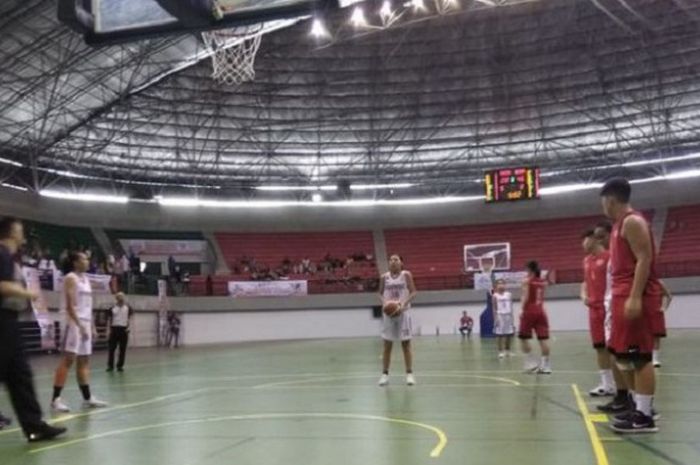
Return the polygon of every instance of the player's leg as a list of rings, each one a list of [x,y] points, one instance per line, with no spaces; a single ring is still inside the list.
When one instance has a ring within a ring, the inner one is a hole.
[[[523,370],[526,372],[534,372],[538,366],[537,360],[532,353],[532,349],[530,343],[530,339],[532,338],[533,324],[532,315],[523,313],[520,318],[519,332],[518,337],[521,342],[521,349],[525,357]]]
[[[550,361],[550,347],[548,342],[549,338],[549,325],[547,315],[543,313],[537,316],[539,317],[535,323],[535,331],[541,350],[541,359],[538,368],[538,373],[545,374],[550,374],[552,373]]]
[[[504,336],[499,334],[497,337],[498,358],[501,359],[505,357],[505,345]]]
[[[598,410],[605,413],[616,414],[622,413],[632,409],[631,395],[629,390],[630,386],[625,376],[618,366],[616,359],[612,354],[609,354],[611,370],[616,388],[616,393],[614,398],[606,404],[596,406]],[[631,386],[633,389],[633,384]]]
[[[410,340],[403,340],[401,344],[403,353],[406,371],[406,381],[408,385],[415,385],[415,378],[413,374],[413,362],[412,345]]]
[[[51,406],[52,410],[59,412],[69,412],[70,409],[61,398],[61,394],[66,382],[69,372],[75,361],[76,354],[72,352],[64,352],[54,375],[53,392]]]
[[[99,400],[92,395],[90,387],[90,359],[89,355],[78,355],[76,361],[76,371],[78,384],[84,401],[83,406],[85,408],[99,408],[106,407],[107,403]]]
[[[389,371],[391,363],[391,356],[393,345],[393,341],[385,339],[383,341],[382,368],[382,374],[379,381],[379,385],[383,386],[389,383]]]
[[[117,328],[113,326],[110,331],[108,342],[108,364],[107,371],[110,372],[114,370],[114,364],[115,354],[118,345]]]
[[[643,299],[642,315],[636,320],[622,320],[618,339],[613,341],[620,367],[625,372],[625,380],[633,396],[635,405],[635,411],[628,415],[621,415],[615,418],[613,428],[616,432],[625,434],[632,433],[649,433],[659,431],[654,421],[653,401],[656,387],[655,372],[652,362],[652,355],[654,344],[654,333],[651,319],[653,311],[657,311],[661,306],[660,297],[650,296]]]

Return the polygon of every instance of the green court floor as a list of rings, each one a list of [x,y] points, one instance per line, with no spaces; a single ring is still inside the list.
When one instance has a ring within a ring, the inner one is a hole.
[[[108,409],[87,412],[77,409],[70,415],[54,418],[71,429],[65,439],[40,445],[27,445],[17,430],[0,431],[0,464],[5,465],[231,465],[346,465],[441,464],[633,465],[700,464],[700,405],[696,381],[700,378],[700,331],[675,331],[664,346],[657,409],[663,414],[658,435],[621,438],[608,431],[605,417],[595,414],[595,402],[585,394],[597,380],[592,350],[584,333],[558,333],[553,343],[553,376],[520,374],[522,359],[497,360],[492,341],[464,340],[457,336],[425,337],[415,340],[417,387],[404,386],[402,361],[397,350],[391,386],[378,388],[380,340],[376,339],[323,340],[261,343],[173,350],[139,349],[130,351],[126,373],[104,373],[104,352],[94,355],[93,392],[112,403]],[[43,404],[48,405],[55,357],[47,356],[32,359]],[[80,393],[73,380],[64,397],[71,404],[79,408]],[[0,410],[11,413],[6,394],[0,397]]]

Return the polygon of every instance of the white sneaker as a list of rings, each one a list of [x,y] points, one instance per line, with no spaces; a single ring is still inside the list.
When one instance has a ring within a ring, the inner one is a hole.
[[[538,363],[534,361],[530,361],[526,360],[524,364],[524,366],[523,371],[527,373],[533,373],[537,371],[539,367]]]
[[[388,374],[382,374],[379,380],[378,385],[381,387],[386,386],[389,382],[389,378]]]
[[[65,404],[63,400],[59,397],[58,397],[51,402],[51,410],[55,412],[63,413],[67,413],[71,411],[70,407]]]
[[[592,397],[605,397],[612,396],[616,395],[616,389],[604,386],[602,384],[589,391],[589,395]]]
[[[406,382],[408,386],[413,386],[417,383],[416,382],[414,375],[412,373],[408,373],[406,377]]]
[[[539,374],[548,374],[546,375],[552,374],[552,372],[551,367],[547,366],[541,366],[537,368],[536,373]]]
[[[660,361],[661,360],[655,359],[653,361],[653,366],[656,368],[662,367],[660,366],[662,365]]]
[[[499,352],[498,357],[500,359],[504,359],[506,357],[506,353],[504,352]]]
[[[108,406],[108,403],[100,400],[94,397],[94,396],[89,399],[84,401],[83,404],[83,408],[87,409],[91,409],[104,408]]]

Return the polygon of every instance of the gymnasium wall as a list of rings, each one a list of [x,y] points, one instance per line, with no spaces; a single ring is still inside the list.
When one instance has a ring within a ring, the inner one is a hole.
[[[170,308],[182,314],[182,340],[187,345],[269,340],[352,337],[376,337],[379,333],[381,320],[372,318],[372,306],[377,304],[377,296],[373,294],[355,294],[351,295],[323,295],[292,299],[264,298],[258,299],[208,298],[170,298]],[[423,336],[434,336],[438,330],[442,336],[455,334],[457,321],[464,309],[476,320],[475,333],[479,332],[479,316],[485,305],[485,295],[482,291],[464,290],[463,291],[423,292],[419,294],[413,309],[414,329]],[[587,312],[577,298],[578,285],[557,285],[549,288],[547,306],[553,332],[587,330]],[[669,328],[700,328],[700,278],[673,278],[665,281],[675,296],[671,310],[667,314]],[[128,300],[137,312],[132,339],[132,346],[152,346],[156,344],[156,335],[158,300],[152,297],[130,296]],[[106,309],[110,302],[109,295],[98,298],[97,307]],[[57,308],[58,298],[56,292],[48,295],[50,308]],[[53,319],[63,318],[54,312]]]
[[[279,310],[236,312],[208,312],[196,311],[183,313],[183,340],[186,345],[250,341],[351,337],[378,337],[382,320],[372,318],[371,304],[364,307],[302,310]],[[457,334],[457,324],[462,311],[466,310],[475,320],[475,334],[480,332],[479,317],[485,306],[485,296],[482,302],[467,301],[463,303],[426,303],[415,305],[412,310],[414,331],[422,336],[447,336]],[[547,308],[553,334],[559,331],[584,331],[588,329],[587,311],[576,297],[548,299]],[[697,293],[676,295],[671,308],[667,314],[668,328],[700,328],[700,300],[699,283],[696,278],[694,285]]]

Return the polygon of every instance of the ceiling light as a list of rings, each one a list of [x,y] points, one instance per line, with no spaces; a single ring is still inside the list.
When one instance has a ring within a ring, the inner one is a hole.
[[[311,36],[318,39],[331,37],[329,32],[323,23],[319,18],[313,18],[312,25],[310,33]]]
[[[390,0],[385,0],[382,5],[379,12],[381,18],[386,21],[386,20],[390,19],[393,15],[392,7],[391,2]]]
[[[88,202],[111,203],[125,204],[129,202],[129,198],[125,196],[104,195],[100,194],[77,193],[49,190],[41,190],[39,194],[44,197],[67,200],[71,200]]]
[[[0,183],[0,186],[7,188],[16,190],[21,191],[25,191],[25,192],[29,190],[28,188],[7,183]]]
[[[353,11],[350,19],[350,23],[353,27],[360,28],[368,27],[367,21],[365,17],[364,11],[361,6],[357,6]]]
[[[351,185],[351,189],[360,191],[363,190],[369,190],[392,189],[401,189],[410,188],[416,185],[412,183],[395,183],[393,184],[389,183],[387,184],[355,184]]]
[[[319,203],[323,201],[323,197],[321,193],[317,192],[313,194],[312,195],[312,202],[317,203]]]
[[[424,0],[411,0],[408,5],[409,6],[416,12],[421,11],[426,11],[426,6]]]
[[[25,166],[21,163],[17,162],[16,161],[0,157],[0,163],[9,165],[17,167],[21,167]]]

